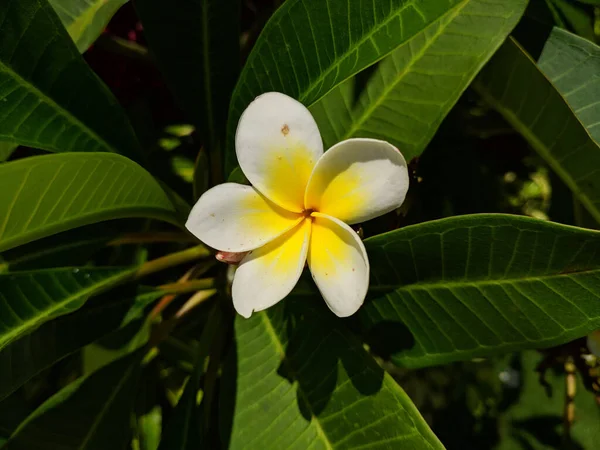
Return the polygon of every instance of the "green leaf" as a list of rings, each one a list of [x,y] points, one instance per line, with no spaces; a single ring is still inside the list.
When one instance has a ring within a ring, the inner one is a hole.
[[[592,128],[588,130],[578,119],[560,93],[518,44],[511,37],[499,50],[482,71],[473,85],[484,100],[502,114],[507,121],[515,128],[544,159],[574,193],[596,220],[600,220],[600,178],[598,172],[600,165],[600,149],[589,134]],[[577,86],[573,85],[570,89],[585,88],[585,84],[581,83]]]
[[[34,376],[63,358],[115,330],[127,327],[138,327],[145,307],[162,296],[163,292],[155,291],[127,297],[110,298],[100,297],[93,299],[81,309],[65,315],[43,324],[38,328],[3,347],[0,351],[0,366],[4,368],[0,373],[0,401]],[[106,281],[112,279],[105,277],[118,272],[102,269],[82,269],[76,274],[60,269],[43,273],[35,273],[28,278],[38,283],[40,287],[49,290],[60,282],[79,282],[78,276],[88,282],[87,274]],[[26,279],[19,278],[11,289],[17,289],[23,286]],[[0,296],[7,292],[0,277]],[[66,303],[66,309],[75,309],[76,303]],[[12,301],[16,308],[24,308],[23,303]],[[101,283],[97,283],[90,289],[97,289]],[[40,302],[40,296],[30,297]],[[38,318],[38,323],[47,319]],[[83,297],[78,302],[85,301]]]
[[[167,9],[162,0],[136,0],[135,6],[144,27],[144,32],[159,67],[180,105],[200,131],[211,162],[212,172],[216,176],[216,171],[221,172],[222,148],[230,98],[238,75],[240,62],[239,49],[239,28],[240,2],[236,0],[173,0]]]
[[[194,370],[186,384],[184,392],[178,402],[172,417],[168,423],[158,450],[195,450],[201,448],[203,442],[202,438],[203,432],[201,418],[201,410],[198,406],[198,393],[201,387],[201,381],[205,371],[205,364],[214,337],[219,328],[223,326],[222,321],[220,306],[216,305],[212,310],[203,329],[197,351],[195,355]]]
[[[372,2],[361,0],[335,1],[326,0],[287,0],[275,13],[265,27],[254,47],[241,74],[232,98],[228,126],[228,145],[226,155],[226,174],[230,173],[236,165],[233,141],[238,121],[244,109],[259,94],[269,91],[283,92],[310,106],[343,81],[379,60],[421,31],[461,2],[457,0],[440,1],[392,0],[388,2]]]
[[[0,165],[0,252],[16,246],[72,228],[106,220],[129,217],[143,217],[154,218],[176,223],[175,208],[156,180],[147,172],[135,163],[122,156],[111,154],[96,153],[92,154],[64,154],[37,156]]]
[[[82,450],[124,448],[129,438],[129,420],[133,404],[135,388],[139,377],[141,352],[136,352],[120,359],[87,376],[76,381],[54,395],[33,412],[11,437],[3,450]]]
[[[125,4],[129,0],[48,0],[62,22],[78,49],[81,53],[85,52],[103,31],[111,19],[120,7]]]
[[[2,320],[0,324],[0,350],[24,335],[31,332],[44,323],[54,318],[71,312],[81,307],[90,296],[97,294],[109,288],[122,281],[131,275],[134,269],[103,268],[61,268],[56,269],[0,274],[0,316]]]
[[[80,152],[102,151],[119,152],[132,157],[140,157],[139,144],[124,112],[107,88],[85,63],[47,0],[3,0],[0,5],[0,102],[3,106],[0,112],[0,140],[9,140],[19,144],[57,152],[75,151]]]
[[[235,340],[237,347],[237,384],[230,448],[234,449],[381,448],[442,449],[442,445],[433,434],[408,397],[390,376],[384,372],[345,328],[321,303],[313,311],[306,299],[289,298],[265,312],[254,313],[250,319],[235,318]]]
[[[326,148],[346,139],[354,137],[369,137],[386,140],[401,149],[407,160],[420,155],[433,136],[443,119],[485,63],[499,47],[525,11],[527,0],[497,0],[493,2],[482,0],[463,0],[442,17],[392,53],[381,62],[355,104],[354,80],[350,79],[329,93],[310,108],[319,126]]]
[[[18,146],[19,145],[11,142],[0,142],[0,163],[5,161],[10,157],[13,152]]]
[[[600,47],[567,31],[558,28],[554,28],[545,45],[538,63],[540,69],[550,80],[558,91],[563,97],[596,143],[600,143]]]
[[[372,276],[369,298],[359,313],[365,327],[384,340],[381,353],[391,357],[395,364],[408,367],[420,367],[523,349],[550,347],[581,337],[600,326],[600,233],[519,216],[484,214],[443,219],[408,227],[365,240],[371,264]]]

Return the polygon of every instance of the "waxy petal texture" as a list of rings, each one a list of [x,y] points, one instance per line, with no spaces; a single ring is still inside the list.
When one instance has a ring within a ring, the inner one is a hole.
[[[282,209],[262,196],[253,187],[230,183],[226,183],[217,186],[204,193],[193,208],[187,221],[186,228],[199,239],[210,247],[229,252],[241,252],[253,250],[273,240],[295,226],[302,220],[302,216]]]
[[[320,214],[314,214],[308,257],[308,264],[313,278],[318,288],[330,309],[339,317],[346,317],[355,313],[363,303],[368,289],[369,281],[369,262],[365,248],[357,233],[344,223],[335,218]]]
[[[277,303],[288,295],[297,283],[302,273],[306,261],[311,232],[311,219],[305,219],[301,224],[268,244],[249,253],[242,261],[235,274],[232,289],[232,294],[234,306],[237,312],[244,317],[249,318],[253,311],[261,311]]]
[[[308,184],[305,199],[305,207],[331,216],[350,224],[362,222],[379,216],[398,208],[404,201],[409,185],[409,179],[406,161],[400,152],[392,145],[384,141],[360,138],[343,141],[331,148],[319,159]]]
[[[257,97],[247,108],[240,119],[236,135],[236,153],[242,171],[255,188],[272,201],[282,207],[295,212],[302,212],[306,186],[314,166],[323,153],[323,145],[317,125],[307,108],[297,101],[283,94],[272,92]]]

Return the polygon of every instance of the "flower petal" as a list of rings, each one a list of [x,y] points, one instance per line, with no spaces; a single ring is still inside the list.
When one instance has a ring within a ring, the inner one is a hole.
[[[312,209],[337,218],[351,224],[365,221],[389,212],[399,207],[404,201],[409,185],[409,179],[406,161],[401,153],[393,146],[387,142],[373,139],[360,138],[343,141],[335,145],[320,158],[316,165],[308,185],[305,198],[306,209]]]
[[[302,220],[302,216],[282,209],[262,196],[252,187],[231,183],[226,183],[217,186],[204,193],[193,208],[186,223],[186,228],[200,240],[209,246],[223,251],[234,252],[242,252],[255,249],[269,242],[292,228]]]
[[[281,93],[271,92],[257,97],[248,107],[241,116],[236,133],[236,153],[242,171],[255,188],[278,205],[291,211],[302,212],[304,203],[304,193],[313,168],[316,162],[323,153],[323,145],[317,125],[307,108],[299,102]]]
[[[349,226],[337,219],[320,213],[313,213],[313,223],[308,256],[308,262],[312,276],[318,288],[330,309],[339,317],[346,317],[355,313],[363,303],[368,289],[369,281],[369,261],[364,245],[356,233]]]
[[[264,246],[249,253],[242,261],[235,274],[232,289],[233,304],[237,312],[244,317],[249,318],[253,311],[261,311],[277,303],[288,295],[297,283],[302,273],[306,260],[311,230],[311,220],[304,220],[301,224]]]

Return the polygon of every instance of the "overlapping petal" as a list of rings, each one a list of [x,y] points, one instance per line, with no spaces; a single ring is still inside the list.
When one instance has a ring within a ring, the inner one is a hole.
[[[271,241],[294,227],[302,220],[302,216],[285,210],[276,205],[258,193],[253,187],[232,183],[227,183],[217,186],[204,193],[193,208],[187,221],[186,228],[199,239],[206,244],[216,249],[231,252],[241,252],[253,250]]]
[[[409,186],[409,179],[406,161],[400,152],[388,142],[372,139],[358,138],[343,141],[331,148],[320,158],[315,167],[306,190],[305,201],[306,208],[321,212],[350,224],[366,221],[396,209],[403,203]]]
[[[243,172],[255,188],[278,205],[291,211],[302,212],[305,189],[313,168],[317,161],[323,153],[323,145],[317,125],[307,108],[292,98],[276,92],[270,92],[257,97],[248,107],[241,116],[236,133],[236,150],[238,161]]]
[[[261,311],[275,304],[287,296],[296,284],[302,273],[306,261],[311,232],[311,219],[305,219],[302,223],[271,242],[245,256],[235,274],[232,289],[234,307],[239,314],[247,318],[255,311]]]
[[[323,214],[313,213],[314,217],[308,254],[308,264],[313,278],[318,288],[330,309],[340,317],[346,317],[355,313],[363,303],[366,295],[369,283],[369,261],[364,245],[356,233],[349,226],[337,219]]]

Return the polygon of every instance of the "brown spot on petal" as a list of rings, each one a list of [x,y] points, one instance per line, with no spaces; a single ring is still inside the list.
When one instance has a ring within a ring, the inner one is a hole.
[[[282,132],[283,136],[287,136],[289,134],[290,130],[288,125],[286,124],[285,123],[281,129],[281,134]]]

